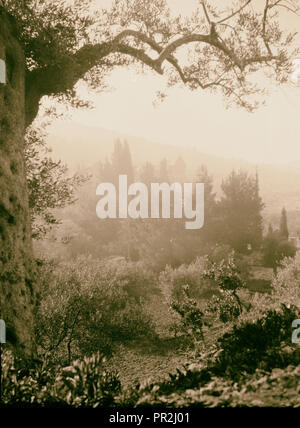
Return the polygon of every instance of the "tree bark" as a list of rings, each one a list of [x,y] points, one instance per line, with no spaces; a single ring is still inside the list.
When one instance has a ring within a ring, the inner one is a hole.
[[[0,9],[0,58],[6,62],[6,84],[0,84],[0,318],[6,322],[7,330],[7,340],[23,355],[32,356],[34,352],[33,327],[33,310],[36,300],[36,291],[33,278],[34,278],[30,223],[24,156],[25,112],[25,58],[21,47],[16,37],[13,19]]]

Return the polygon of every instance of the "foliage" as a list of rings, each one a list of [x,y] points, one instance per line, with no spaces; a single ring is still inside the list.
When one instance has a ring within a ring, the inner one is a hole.
[[[75,190],[89,178],[78,174],[69,177],[66,175],[68,170],[66,166],[60,161],[55,161],[48,156],[51,151],[46,145],[46,141],[45,126],[28,128],[25,138],[25,158],[27,181],[27,186],[29,194],[29,206],[31,215],[32,235],[34,239],[41,239],[55,225],[60,223],[53,211],[55,209],[65,207],[76,202]]]
[[[109,354],[114,344],[154,334],[153,326],[149,317],[144,310],[144,301],[141,296],[148,293],[147,286],[150,282],[149,273],[140,266],[112,261],[104,262],[82,257],[73,262],[57,264],[50,263],[43,263],[40,269],[41,296],[39,306],[36,313],[36,337],[37,343],[41,350],[49,358],[61,361],[70,361],[74,355],[78,356],[89,355],[99,351],[103,354]]]
[[[221,186],[223,195],[218,205],[220,218],[221,222],[220,227],[220,241],[229,244],[235,251],[243,253],[249,253],[249,248],[254,249],[259,248],[262,240],[262,217],[261,213],[263,208],[263,204],[259,192],[258,176],[254,177],[249,176],[245,171],[233,172],[223,181]]]
[[[193,262],[187,265],[184,264],[174,269],[168,266],[159,274],[159,284],[162,292],[167,302],[176,301],[180,301],[184,294],[186,285],[188,285],[190,297],[202,298],[210,294],[211,290],[212,282],[203,275],[208,265],[208,261],[206,257],[199,257]]]
[[[25,370],[19,366],[17,361],[10,352],[5,352],[3,362],[3,387],[2,404],[11,406],[62,407],[86,407],[109,406],[114,404],[115,398],[119,393],[121,388],[120,382],[116,373],[106,371],[103,367],[103,358],[98,354],[93,355],[80,361],[73,361],[71,365],[67,367],[60,368],[38,363],[35,367]]]
[[[258,369],[254,374],[246,376],[242,381],[236,382],[219,377],[214,376],[208,381],[198,385],[193,388],[187,388],[183,390],[173,389],[172,394],[161,390],[161,385],[152,385],[151,390],[141,388],[139,396],[137,400],[137,406],[143,406],[175,408],[210,407],[208,408],[225,407],[299,407],[299,396],[300,366],[290,365],[283,369],[275,368],[269,373]],[[181,372],[182,376],[188,372]],[[195,370],[191,366],[191,370]]]
[[[283,208],[281,213],[280,224],[279,232],[282,237],[283,238],[287,240],[288,240],[289,236],[289,234],[287,222],[287,213],[285,208]]]
[[[203,273],[208,262],[206,257],[198,258],[193,262],[188,265],[181,265],[177,268],[173,268],[169,265],[159,274],[159,286],[164,297],[165,302],[169,308],[169,313],[172,320],[171,328],[175,333],[179,332],[193,336],[197,342],[196,336],[202,335],[203,316],[199,301],[212,293],[211,286],[211,281],[203,277]]]
[[[4,405],[19,406],[33,405],[46,406],[95,407],[109,406],[138,407],[142,406],[161,407],[190,407],[299,406],[300,354],[299,346],[291,344],[291,321],[300,317],[299,308],[282,306],[280,310],[270,310],[253,321],[241,321],[224,334],[193,362],[187,364],[159,382],[145,381],[133,388],[125,389],[121,387],[118,377],[115,373],[108,373],[103,367],[103,360],[99,354],[73,362],[67,367],[61,368],[47,364],[37,364],[33,369],[20,368],[10,353],[4,352]]]
[[[292,0],[289,7],[281,0],[272,4],[267,1],[254,8],[249,3],[231,2],[224,8],[219,8],[218,2],[214,1],[203,3],[189,16],[173,16],[166,0],[153,0],[150,5],[147,0],[115,0],[110,8],[97,12],[91,0],[75,0],[64,3],[58,0],[3,0],[4,7],[13,17],[16,23],[17,35],[25,54],[27,67],[30,77],[41,77],[41,93],[34,100],[35,105],[27,120],[30,124],[38,110],[37,105],[42,95],[52,95],[73,100],[75,95],[74,87],[79,79],[84,78],[94,87],[103,87],[105,73],[114,66],[130,64],[137,61],[150,67],[159,74],[168,73],[168,85],[184,84],[193,90],[201,88],[214,92],[219,90],[229,104],[234,103],[251,111],[259,105],[258,98],[252,96],[266,92],[264,88],[253,82],[252,76],[262,70],[268,78],[280,83],[288,81],[291,65],[290,58],[295,58],[298,52],[293,45],[295,35],[282,30],[279,13],[282,7],[295,14],[298,9],[296,1]],[[189,51],[187,64],[181,65],[174,57],[179,47],[187,47]],[[150,56],[151,49],[157,52],[156,60]],[[171,67],[163,67],[163,62],[168,62]],[[45,75],[50,79],[45,86]],[[59,75],[61,82],[55,81]]]
[[[281,310],[267,312],[260,318],[252,322],[243,322],[233,327],[229,332],[224,334],[210,350],[201,356],[197,362],[187,365],[168,376],[164,381],[141,384],[137,393],[133,392],[131,398],[135,400],[137,406],[170,407],[225,407],[283,405],[295,406],[299,405],[299,375],[300,349],[291,343],[291,321],[299,316],[299,309],[282,306]]]
[[[183,265],[176,269],[168,267],[161,273],[159,279],[161,289],[172,313],[173,312],[180,317],[174,317],[174,324],[172,328],[175,332],[180,331],[181,333],[191,335],[195,344],[199,343],[199,340],[204,340],[203,331],[203,325],[211,326],[211,318],[214,317],[213,321],[216,322],[216,315],[219,320],[224,323],[235,320],[242,312],[243,305],[237,293],[245,285],[240,272],[235,263],[233,251],[228,254],[227,260],[223,259],[218,263],[213,261],[208,257],[198,259],[189,265]],[[200,300],[209,298],[208,303],[206,305]]]
[[[254,322],[260,318],[270,310],[280,311],[282,305],[286,305],[287,307],[294,306],[300,308],[300,289],[299,285],[300,277],[300,265],[299,254],[297,253],[294,259],[288,258],[283,260],[282,265],[279,269],[276,276],[274,274],[271,284],[271,292],[262,294],[260,293],[255,293],[249,301],[251,306],[249,311],[242,313],[240,319],[246,322]]]
[[[194,344],[200,340],[204,340],[203,331],[203,312],[199,308],[196,300],[189,296],[189,288],[187,284],[183,289],[183,295],[181,301],[173,301],[170,308],[180,315],[181,319],[181,329],[185,334],[187,333],[192,336]]]
[[[219,345],[222,351],[219,355],[215,368],[215,372],[223,376],[228,376],[233,379],[239,378],[244,373],[254,373],[256,369],[270,370],[275,367],[283,368],[294,363],[299,363],[298,359],[294,361],[294,354],[289,353],[285,347],[291,347],[292,321],[299,318],[300,315],[299,308],[295,307],[289,308],[282,304],[281,311],[270,310],[262,317],[253,322],[249,321],[243,322],[239,325],[235,325],[231,332],[225,334],[219,341]]]
[[[16,366],[12,354],[5,352],[4,357],[3,399],[1,407],[111,407],[117,406],[128,407],[162,407],[166,408],[205,407],[299,407],[299,399],[300,366],[290,364],[284,368],[274,368],[268,371],[258,369],[252,374],[244,376],[237,381],[211,375],[199,364],[188,364],[185,368],[178,370],[163,382],[157,383],[144,382],[136,388],[128,390],[122,389],[117,374],[109,373],[103,369],[101,356],[97,355],[87,358],[82,361],[74,361],[71,366],[60,369],[36,368],[26,373]]]
[[[86,13],[90,10],[90,0],[74,1],[70,4],[64,4],[57,0],[52,1],[18,0],[6,0],[5,5],[16,21],[18,34],[24,50],[27,62],[27,67],[31,69],[61,62],[68,55],[76,50],[80,42],[88,43],[89,39],[88,28],[94,23],[98,15],[96,12],[93,18]]]
[[[3,370],[2,377],[3,375],[2,384],[2,400],[3,404],[17,405],[23,403],[31,404],[38,403],[42,400],[51,402],[51,392],[47,386],[49,381],[51,383],[55,375],[55,370],[48,370],[41,366],[40,370],[26,370],[20,365],[18,360],[16,359],[11,351],[5,351],[3,356],[2,365]]]
[[[207,270],[203,272],[204,277],[206,277],[214,281],[220,289],[222,291],[230,291],[234,292],[245,285],[241,277],[241,273],[237,267],[234,258],[234,251],[229,256],[228,260],[223,260],[219,263],[214,262],[209,265]]]
[[[287,305],[295,305],[300,307],[300,256],[298,252],[294,259],[284,259],[281,267],[278,272],[276,277],[273,278],[272,285],[273,290],[272,293],[272,297],[275,301],[283,303]]]
[[[250,279],[251,275],[251,265],[255,264],[255,254],[253,251],[250,255],[245,255],[234,251],[230,245],[226,244],[216,244],[212,246],[208,252],[208,258],[211,263],[220,264],[223,259],[223,263],[227,264],[234,263],[235,267],[235,271],[239,274],[241,282],[246,283]]]
[[[114,404],[114,396],[120,392],[121,388],[120,382],[116,373],[112,373],[103,371],[101,355],[97,354],[82,360],[74,361],[71,366],[64,368],[56,381],[57,385],[58,395],[66,398],[67,403],[73,407],[84,406],[91,406],[95,407],[100,406],[108,406]]]
[[[207,305],[206,311],[209,313],[216,314],[219,320],[224,323],[235,320],[237,318],[238,318],[242,311],[240,306],[231,291],[226,290],[219,296],[214,295],[209,301]]]
[[[273,269],[276,274],[278,267],[281,267],[281,262],[287,257],[293,258],[296,254],[296,250],[295,246],[284,237],[277,231],[269,231],[263,242],[263,262],[265,266],[273,268]]]
[[[234,258],[234,252],[230,253],[227,260],[222,259],[219,263],[212,262],[208,269],[204,272],[204,276],[214,281],[219,288],[220,296],[214,295],[207,305],[207,312],[217,314],[220,321],[225,323],[233,320],[241,314],[243,307],[240,299],[237,293],[237,291],[245,286],[245,284],[241,276],[240,271],[236,265]]]

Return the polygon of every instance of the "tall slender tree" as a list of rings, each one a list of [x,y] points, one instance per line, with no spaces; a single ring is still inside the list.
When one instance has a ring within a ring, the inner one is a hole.
[[[289,236],[289,234],[287,222],[287,213],[285,207],[283,207],[281,212],[280,225],[279,234],[280,232],[281,237],[287,240],[288,240]]]

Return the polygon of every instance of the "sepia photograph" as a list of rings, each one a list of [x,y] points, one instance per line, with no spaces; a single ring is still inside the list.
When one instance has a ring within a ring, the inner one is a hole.
[[[300,0],[0,0],[0,409],[97,409],[98,424],[142,426],[171,425],[187,426],[198,420],[204,408],[300,408]]]

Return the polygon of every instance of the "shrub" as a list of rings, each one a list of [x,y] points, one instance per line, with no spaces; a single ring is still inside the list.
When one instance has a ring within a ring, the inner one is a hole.
[[[289,304],[293,304],[300,307],[300,256],[298,252],[295,259],[287,258],[282,262],[282,268],[278,272],[277,276],[273,278],[272,285],[273,290],[272,295],[273,299],[282,303]]]
[[[199,341],[203,340],[203,309],[205,305],[204,301],[207,297],[212,295],[214,289],[214,285],[210,279],[204,278],[203,274],[208,264],[207,257],[198,258],[192,263],[188,265],[182,265],[174,269],[168,266],[160,273],[159,280],[159,285],[165,301],[169,308],[169,316],[171,321],[170,326],[171,331],[185,335],[189,338],[191,345],[197,348]]]
[[[274,276],[271,284],[271,293],[267,294],[255,293],[251,301],[251,310],[247,313],[243,312],[242,319],[245,321],[254,321],[258,319],[266,312],[271,309],[276,311],[280,310],[282,304],[288,306],[293,305],[300,308],[300,256],[298,253],[294,259],[287,258],[282,263],[282,268],[278,269],[277,276]]]
[[[299,309],[295,307],[289,308],[283,305],[280,311],[270,310],[261,318],[253,322],[249,321],[243,321],[239,325],[235,325],[231,331],[225,334],[218,340],[221,351],[214,369],[215,373],[221,376],[228,376],[233,379],[239,378],[244,373],[254,373],[256,369],[270,370],[276,367],[283,368],[295,362],[300,363],[298,353],[290,352],[292,329],[291,330],[292,321],[300,317]],[[293,361],[294,357],[298,361]]]
[[[189,295],[189,288],[187,285],[184,287],[184,291],[183,298],[179,301],[174,301],[171,303],[171,307],[181,318],[181,329],[184,333],[188,333],[192,337],[194,344],[200,340],[204,340],[203,331],[203,312],[199,308],[195,299],[192,299]]]
[[[274,369],[269,373],[257,369],[254,374],[246,376],[239,382],[235,382],[228,379],[213,376],[207,381],[198,382],[198,385],[192,388],[188,387],[183,390],[173,389],[171,393],[167,391],[160,385],[153,385],[147,389],[141,388],[136,402],[136,406],[144,406],[176,408],[211,407],[299,407],[300,377],[300,367],[291,365],[283,369]]]
[[[154,328],[150,318],[144,310],[144,302],[139,294],[138,283],[141,289],[147,286],[147,282],[143,283],[143,273],[149,282],[149,275],[140,267],[129,264],[127,272],[126,262],[121,265],[112,262],[106,263],[82,256],[74,262],[57,263],[45,263],[40,269],[41,296],[39,305],[36,315],[36,337],[39,350],[51,359],[62,363],[70,362],[73,357],[79,357],[97,352],[107,355],[111,352],[114,344],[141,337],[154,335]]]
[[[239,289],[245,286],[244,282],[241,277],[241,273],[236,265],[234,258],[234,252],[232,252],[228,260],[222,260],[218,263],[212,262],[208,267],[203,273],[204,277],[212,280],[216,283],[220,290],[224,291],[228,291],[235,292]]]
[[[234,251],[229,255],[227,260],[222,260],[218,263],[212,262],[206,271],[204,271],[204,277],[211,279],[216,283],[219,289],[220,296],[213,296],[213,297],[208,304],[206,310],[209,313],[215,313],[221,321],[225,323],[234,320],[242,313],[243,307],[242,303],[237,293],[237,291],[245,287],[245,284],[243,280],[239,269],[236,265],[234,258]]]
[[[103,359],[98,353],[88,358],[86,357],[82,360],[76,360],[69,367],[65,367],[55,381],[55,390],[58,398],[73,407],[85,407],[110,406],[114,404],[115,398],[121,391],[121,385],[117,373],[104,371],[102,365]]]
[[[292,320],[299,317],[299,309],[294,307],[290,308],[283,305],[280,311],[271,310],[256,321],[250,322],[242,322],[223,335],[215,346],[207,353],[202,355],[198,363],[190,364],[170,375],[163,381],[156,383],[141,384],[137,392],[132,393],[131,400],[135,399],[135,405],[139,406],[170,407],[209,407],[291,405],[299,405],[300,357],[300,349],[291,343],[291,326]]]
[[[282,266],[282,261],[287,257],[291,258],[295,257],[296,251],[297,251],[294,245],[284,237],[280,235],[279,231],[275,231],[268,234],[264,239],[263,248],[262,247],[263,255],[263,262],[265,266],[273,268],[274,272],[277,272],[277,268]]]
[[[222,262],[226,264],[230,264],[234,259],[234,264],[238,271],[241,279],[243,282],[247,282],[251,276],[250,269],[251,264],[255,264],[254,260],[257,254],[253,253],[250,255],[243,255],[234,251],[229,245],[224,245],[216,244],[208,253],[208,259],[211,264],[219,265]]]
[[[228,322],[233,321],[238,318],[242,311],[240,306],[237,301],[232,292],[225,290],[220,297],[215,295],[212,298],[207,305],[206,310],[208,314],[216,314],[220,321],[224,323]]]
[[[159,277],[159,286],[166,300],[169,304],[173,301],[179,301],[185,293],[184,290],[188,284],[190,296],[198,299],[203,298],[212,293],[213,284],[208,278],[204,278],[203,274],[208,264],[207,258],[203,257],[202,258],[198,258],[192,263],[188,265],[182,265],[174,269],[168,266],[161,273]]]
[[[236,265],[233,250],[228,255],[226,246],[226,259],[216,262],[210,257],[199,258],[193,263],[189,265],[183,265],[176,269],[168,267],[162,272],[159,279],[161,289],[165,297],[167,303],[173,312],[173,330],[180,331],[185,334],[189,334],[194,338],[195,344],[204,339],[202,329],[203,325],[211,326],[215,320],[215,314],[220,321],[224,323],[235,320],[242,312],[243,308],[243,304],[237,292],[245,286],[239,269]],[[219,253],[213,257],[217,259]],[[209,296],[210,300],[206,303]]]
[[[28,368],[25,370],[23,365],[16,359],[11,351],[5,351],[3,355],[2,366],[3,371],[2,376],[2,403],[16,406],[24,404],[36,405],[40,404],[44,401],[53,402],[50,385],[55,377],[55,368],[46,368],[42,365],[31,369]]]
[[[117,374],[113,372],[108,372],[103,369],[103,358],[98,354],[85,358],[81,361],[74,361],[70,366],[60,369],[56,367],[43,364],[39,364],[32,368],[25,371],[20,367],[18,367],[18,363],[10,352],[5,352],[3,360],[3,385],[2,404],[11,406],[58,407],[85,407],[112,406],[121,390],[121,385]]]

